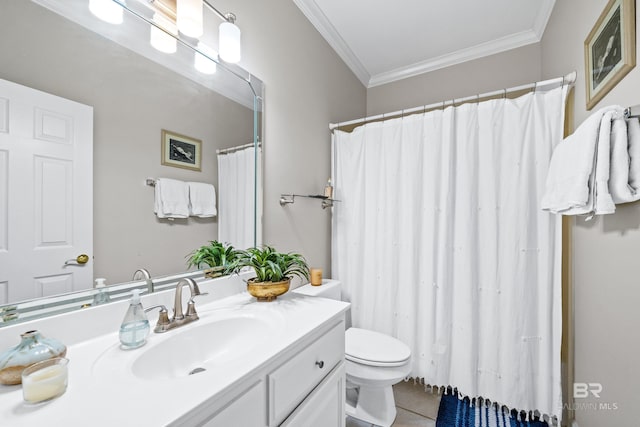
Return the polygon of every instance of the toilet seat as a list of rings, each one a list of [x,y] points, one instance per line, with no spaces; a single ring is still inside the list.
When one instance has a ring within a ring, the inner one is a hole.
[[[411,356],[410,348],[407,345],[393,337],[380,333],[374,331],[352,327],[347,330],[345,334],[345,358],[353,362],[369,366],[386,367],[394,367],[401,366],[407,363]]]

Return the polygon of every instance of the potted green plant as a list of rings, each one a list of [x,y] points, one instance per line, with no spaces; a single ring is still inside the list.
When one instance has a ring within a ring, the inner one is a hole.
[[[187,255],[189,268],[194,266],[200,269],[203,265],[210,267],[204,271],[206,277],[218,277],[225,273],[225,269],[235,262],[238,255],[241,251],[236,250],[231,245],[219,242],[215,240],[209,242],[209,245],[204,245]]]
[[[291,279],[295,276],[305,279],[309,279],[309,267],[304,257],[296,253],[282,253],[269,246],[265,246],[261,248],[252,248],[239,252],[237,258],[228,268],[227,272],[238,272],[246,267],[253,269],[255,277],[248,280],[247,285],[248,292],[260,301],[271,301],[288,291]]]

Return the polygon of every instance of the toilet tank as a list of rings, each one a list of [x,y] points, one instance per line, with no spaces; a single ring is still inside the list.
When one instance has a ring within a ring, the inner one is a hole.
[[[318,286],[314,286],[309,284],[296,288],[292,292],[310,296],[316,296],[336,300],[341,300],[341,283],[339,280],[327,279],[322,279],[322,285]]]

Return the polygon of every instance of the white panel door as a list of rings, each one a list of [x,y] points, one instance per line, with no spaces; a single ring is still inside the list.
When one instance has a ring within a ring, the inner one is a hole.
[[[93,190],[92,172],[93,158],[93,108],[85,105],[0,79],[0,303],[13,302],[77,290],[91,288],[93,279],[93,214],[92,210]],[[74,260],[81,254],[89,255],[89,263],[64,265],[67,260]]]

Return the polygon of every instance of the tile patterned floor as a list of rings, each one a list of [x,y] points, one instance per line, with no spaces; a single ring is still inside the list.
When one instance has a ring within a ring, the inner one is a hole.
[[[435,427],[435,421],[439,404],[440,396],[429,393],[425,393],[423,385],[414,385],[413,381],[408,382],[402,382],[394,386],[394,395],[396,403],[397,413],[396,419],[392,427]],[[346,427],[376,427],[366,423],[347,417]]]

